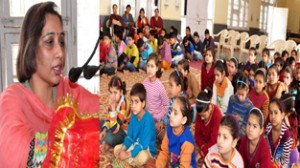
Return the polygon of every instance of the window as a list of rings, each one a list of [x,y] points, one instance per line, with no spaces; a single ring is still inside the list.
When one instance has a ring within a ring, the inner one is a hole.
[[[270,9],[271,6],[272,8],[275,4],[275,0],[261,0],[260,13],[260,17],[259,26],[260,30],[266,32],[268,27],[267,28],[268,22],[268,16]]]
[[[229,28],[240,29],[248,29],[248,16],[249,0],[229,0],[228,3],[228,17],[227,24]]]

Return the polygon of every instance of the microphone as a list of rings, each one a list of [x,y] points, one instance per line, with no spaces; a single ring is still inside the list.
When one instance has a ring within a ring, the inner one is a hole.
[[[69,80],[74,83],[78,80],[83,70],[83,74],[84,78],[89,79],[90,79],[96,74],[99,69],[99,66],[89,66],[88,64],[93,57],[99,44],[100,40],[100,36],[99,36],[93,51],[88,59],[82,67],[72,67],[69,72],[68,77],[69,75]]]

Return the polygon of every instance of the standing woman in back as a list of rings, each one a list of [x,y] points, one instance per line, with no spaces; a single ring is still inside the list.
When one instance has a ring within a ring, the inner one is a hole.
[[[0,94],[0,167],[38,167],[42,165],[47,153],[48,139],[48,130],[55,114],[55,108],[59,99],[64,97],[68,94],[78,102],[78,112],[83,114],[90,113],[95,113],[99,111],[99,97],[90,93],[78,84],[70,82],[68,78],[62,76],[66,58],[65,45],[65,34],[63,30],[63,24],[61,15],[56,10],[56,5],[52,2],[46,2],[44,3],[39,3],[31,7],[26,14],[21,29],[19,50],[17,60],[17,72],[18,82],[10,85]],[[94,140],[99,142],[99,139]]]

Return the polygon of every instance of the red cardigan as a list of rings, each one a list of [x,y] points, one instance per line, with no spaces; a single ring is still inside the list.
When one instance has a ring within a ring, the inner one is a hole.
[[[217,138],[219,126],[222,116],[222,114],[220,110],[216,105],[212,104],[213,105],[213,109],[211,117],[208,122],[209,123],[204,123],[204,122],[199,115],[196,116],[195,129],[195,137],[196,143],[200,148],[201,149],[200,153],[201,157],[205,157],[208,152],[208,149],[213,145],[217,143]]]
[[[204,64],[202,64],[201,77],[201,90],[203,90],[207,87],[210,87],[212,91],[213,87],[213,84],[215,79],[214,72],[214,67],[212,66],[208,72],[207,72],[206,68]]]
[[[261,138],[259,141],[256,147],[256,148],[252,154],[249,153],[249,148],[248,143],[249,143],[247,135],[245,135],[241,140],[240,146],[239,147],[239,151],[244,161],[245,168],[256,168],[257,165],[259,165],[259,167],[266,168],[272,167],[271,158],[271,156],[268,144],[265,138],[261,134]]]

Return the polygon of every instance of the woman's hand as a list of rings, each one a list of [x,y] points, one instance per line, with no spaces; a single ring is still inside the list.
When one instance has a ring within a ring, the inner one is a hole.
[[[121,160],[125,160],[131,157],[131,153],[130,152],[122,151],[119,153],[119,159]]]

